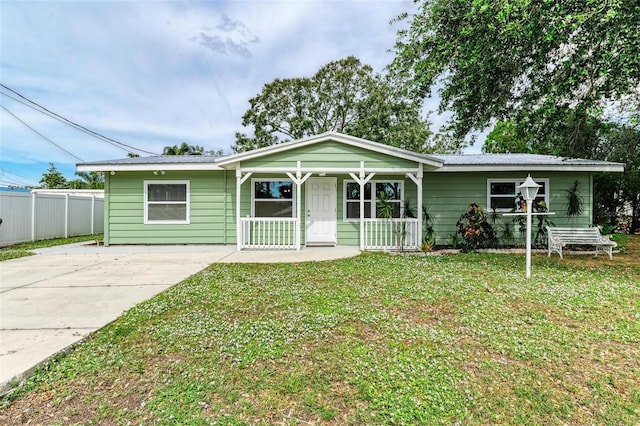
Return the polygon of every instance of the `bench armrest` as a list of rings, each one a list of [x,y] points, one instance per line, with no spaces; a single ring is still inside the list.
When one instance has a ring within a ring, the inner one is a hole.
[[[613,246],[611,247],[617,247],[617,243],[616,242],[611,240],[609,235],[605,235],[607,236],[601,236],[600,240],[601,244]]]

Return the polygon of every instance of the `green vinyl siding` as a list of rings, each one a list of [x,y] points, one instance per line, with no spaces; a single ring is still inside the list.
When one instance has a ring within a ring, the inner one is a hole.
[[[314,144],[297,148],[242,162],[242,167],[272,167],[295,168],[299,160],[303,167],[351,167],[356,173],[360,168],[360,162],[365,161],[366,167],[374,168],[378,167],[393,168],[417,168],[417,164],[413,161],[403,159],[357,147],[337,142],[328,142],[320,144]]]
[[[236,244],[236,177],[233,171],[166,171],[165,175],[157,176],[150,172],[118,172],[114,175],[107,174],[105,185],[105,244]],[[425,172],[423,182],[423,204],[427,206],[433,221],[433,227],[439,245],[449,244],[458,219],[470,203],[475,202],[487,209],[487,179],[506,179],[521,180],[526,177],[526,171],[521,173],[511,172]],[[550,218],[557,226],[589,226],[592,222],[592,180],[589,172],[534,172],[533,179],[548,179],[549,209],[556,214]],[[149,181],[190,181],[190,212],[188,224],[144,224],[144,180]],[[327,167],[342,167],[345,162],[352,161],[356,173],[363,153],[353,153],[360,148],[347,147],[352,157],[347,158],[343,145],[331,143],[323,146],[300,147],[297,155],[285,152],[272,155],[276,163],[287,160],[298,160],[308,155],[307,161],[312,161],[320,147],[323,153],[314,165],[324,162],[324,155],[331,152],[343,157],[344,162],[338,165],[336,156]],[[334,175],[327,173],[328,177],[337,177],[337,185],[337,245],[359,245],[359,221],[344,221],[344,182],[353,180],[347,174]],[[242,185],[240,203],[242,217],[251,216],[252,182],[263,178],[288,179],[284,173],[255,173]],[[403,174],[375,174],[373,181],[403,181],[404,200],[408,200],[414,210],[418,210],[416,185]],[[566,217],[567,191],[576,179],[580,182],[580,194],[583,200],[583,214],[576,218]],[[296,203],[300,203],[301,219],[301,243],[305,245],[306,183],[299,199],[294,185]],[[365,151],[367,167],[373,167],[374,156],[378,158],[380,167],[387,166],[393,161],[405,161]],[[510,220],[499,215],[498,223]],[[263,165],[274,167],[273,160]],[[417,166],[413,163],[403,165],[412,168]]]
[[[108,202],[106,206],[108,213],[107,218],[108,239],[105,244],[224,244],[235,243],[235,200],[234,196],[235,174],[231,172],[213,171],[168,171],[158,177],[151,172],[117,172],[114,176],[108,175]],[[190,181],[190,211],[188,224],[144,224],[144,181],[151,182],[155,180]]]
[[[461,215],[467,210],[467,206],[472,203],[478,203],[485,211],[487,207],[487,180],[492,179],[505,179],[522,180],[526,179],[526,173],[499,172],[480,172],[474,173],[460,172],[458,173],[425,173],[423,181],[424,201],[433,220],[433,226],[437,244],[444,245],[449,244],[451,240],[451,234],[456,232],[456,223]],[[590,173],[537,172],[532,174],[533,179],[548,179],[549,211],[556,213],[548,218],[558,226],[573,226],[582,227],[591,225],[592,221],[591,207],[592,203],[591,195],[592,193]],[[581,183],[580,192],[583,202],[583,213],[579,217],[571,218],[566,216],[567,203],[567,191],[576,179]],[[511,218],[503,216],[498,212],[498,225]]]

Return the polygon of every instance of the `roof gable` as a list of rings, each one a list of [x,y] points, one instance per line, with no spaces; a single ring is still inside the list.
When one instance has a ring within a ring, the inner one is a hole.
[[[241,153],[232,155],[218,159],[217,164],[221,167],[226,168],[230,168],[241,162],[258,159],[292,150],[317,144],[329,142],[334,142],[355,147],[369,151],[423,164],[435,168],[442,167],[443,161],[433,156],[425,155],[379,143],[335,132],[327,132],[322,134],[309,137]]]

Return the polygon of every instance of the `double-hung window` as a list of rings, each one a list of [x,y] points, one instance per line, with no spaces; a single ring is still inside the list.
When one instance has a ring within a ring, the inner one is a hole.
[[[489,210],[493,210],[507,212],[513,209],[519,210],[518,197],[521,193],[518,188],[525,180],[501,179],[491,179],[487,181],[487,205]],[[535,202],[544,201],[548,209],[549,206],[548,191],[548,179],[536,179],[536,183],[541,185],[538,191]]]
[[[144,224],[189,224],[190,186],[189,181],[144,181]]]
[[[289,218],[294,217],[294,197],[293,184],[291,180],[263,179],[254,179],[252,182],[252,213],[253,217],[285,217]]]
[[[364,185],[364,218],[380,217],[380,213],[376,202],[378,198],[385,197],[392,207],[392,217],[397,218],[401,217],[403,194],[403,185],[401,181],[370,181]],[[360,185],[353,181],[345,181],[345,193],[344,220],[360,220]]]

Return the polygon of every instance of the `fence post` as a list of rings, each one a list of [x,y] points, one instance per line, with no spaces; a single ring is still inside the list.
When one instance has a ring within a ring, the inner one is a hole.
[[[36,207],[37,193],[32,191],[31,196],[32,194],[31,213],[31,241],[34,242],[36,241]]]
[[[65,194],[65,215],[64,213],[65,221],[65,238],[69,237],[68,227],[69,228],[69,193]]]
[[[95,219],[95,195],[92,195],[91,200],[91,230],[90,228],[91,235],[95,235],[94,229]]]

